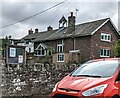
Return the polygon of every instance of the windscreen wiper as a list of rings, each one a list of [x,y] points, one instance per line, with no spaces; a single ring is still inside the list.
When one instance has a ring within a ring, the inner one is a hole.
[[[99,75],[73,75],[73,77],[90,77],[101,78],[101,76]]]

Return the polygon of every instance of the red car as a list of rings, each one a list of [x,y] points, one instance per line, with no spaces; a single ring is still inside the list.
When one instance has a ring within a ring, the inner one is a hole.
[[[120,59],[116,58],[111,58],[107,59],[102,59],[92,60],[87,62],[83,64],[74,71],[68,75],[55,85],[55,86],[52,92],[51,97],[52,98],[95,98],[93,97],[98,98],[119,98],[120,96],[120,63]]]

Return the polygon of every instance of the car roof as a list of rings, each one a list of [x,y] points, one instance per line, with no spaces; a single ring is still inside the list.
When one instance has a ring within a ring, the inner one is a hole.
[[[109,61],[113,60],[118,61],[120,60],[120,58],[103,58],[101,59],[96,59],[87,61],[86,63],[89,63],[101,61]]]

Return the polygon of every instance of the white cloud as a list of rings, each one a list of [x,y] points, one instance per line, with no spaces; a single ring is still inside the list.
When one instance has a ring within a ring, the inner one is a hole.
[[[118,10],[117,1],[119,0],[114,0],[114,3],[113,0],[103,0],[98,2],[97,0],[90,0],[92,1],[84,0],[74,0],[74,2],[71,0],[69,0],[63,4],[37,16],[25,21],[15,25],[9,27],[3,28],[0,32],[4,37],[7,35],[11,35],[15,38],[20,38],[26,35],[27,34],[29,29],[34,28],[32,29],[39,28],[41,32],[42,31],[46,30],[47,26],[51,25],[52,26],[55,28],[58,28],[58,22],[60,18],[64,15],[67,18],[70,12],[70,11],[74,11],[74,14],[76,14],[75,9],[76,9],[80,10],[77,13],[77,17],[76,24],[84,22],[98,19],[103,18],[109,17],[112,19],[116,26],[118,26],[117,23],[117,15],[118,13],[117,8]],[[65,1],[63,0],[44,0],[44,3],[43,0],[39,0],[38,2],[34,0],[34,3],[33,0],[29,0],[29,2],[24,0],[25,2],[18,0],[10,0],[10,2],[3,1],[5,2],[3,3],[2,4],[2,14],[0,14],[2,18],[2,20],[0,17],[0,21],[3,20],[2,25],[6,25],[9,24],[14,23],[20,20],[35,14],[44,10],[56,4],[61,1]],[[72,2],[67,2],[70,1]]]
[[[8,1],[12,3],[17,2],[57,2],[66,1],[64,0],[43,0],[45,1],[41,0],[10,0]],[[100,1],[96,0],[67,0],[67,2],[118,2],[120,0],[98,0]],[[9,2],[6,0],[0,0],[3,2]]]

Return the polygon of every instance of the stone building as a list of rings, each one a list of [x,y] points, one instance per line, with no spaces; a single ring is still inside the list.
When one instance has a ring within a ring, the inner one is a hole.
[[[71,15],[68,17],[68,21],[64,16],[60,19],[59,24],[59,28],[54,30],[53,27],[49,26],[47,29],[47,31],[39,32],[38,29],[35,29],[35,33],[34,34],[32,30],[29,30],[29,34],[21,39],[22,42],[28,41],[29,44],[32,43],[33,54],[32,57],[33,58],[35,62],[40,62],[45,61],[45,59],[50,61],[55,64],[62,64],[74,62],[83,62],[88,60],[93,59],[108,57],[114,57],[114,45],[117,40],[118,40],[119,36],[119,34],[116,28],[110,18],[108,18],[97,20],[76,25],[76,18],[71,11]]]

